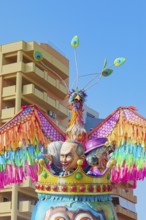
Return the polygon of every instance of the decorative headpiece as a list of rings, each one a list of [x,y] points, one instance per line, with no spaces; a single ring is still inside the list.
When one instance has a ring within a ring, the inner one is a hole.
[[[105,145],[105,144],[108,140],[105,136],[104,138],[100,138],[92,139],[88,141],[87,141],[86,145],[86,149],[85,154],[86,154],[95,149],[99,149],[100,147]]]
[[[49,194],[53,194],[55,193],[63,195],[90,195],[94,196],[97,195],[110,194],[112,190],[112,185],[110,181],[110,169],[106,172],[104,176],[100,177],[101,178],[97,177],[90,176],[85,173],[81,167],[82,163],[81,159],[78,162],[78,166],[76,170],[71,174],[67,176],[63,177],[58,176],[54,175],[46,168],[45,163],[41,158],[38,162],[39,166],[39,171],[38,182],[36,186],[36,192],[44,194],[42,196]]]

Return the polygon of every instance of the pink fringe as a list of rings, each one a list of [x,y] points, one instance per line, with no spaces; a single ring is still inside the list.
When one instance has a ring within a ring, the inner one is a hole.
[[[136,165],[135,163],[131,169],[127,169],[129,168],[125,166],[127,165],[123,165],[122,167],[113,167],[113,169],[111,171],[111,181],[116,184],[118,184],[122,182],[124,182],[133,181],[134,183],[133,187],[136,187],[136,181],[139,180],[143,180],[146,176],[146,167],[145,167],[142,169],[138,170],[136,166]]]
[[[38,178],[38,168],[37,164],[35,164],[32,166],[31,166],[27,164],[25,167],[18,167],[14,165],[6,165],[6,170],[4,172],[0,172],[0,188],[4,188],[6,185],[15,184],[19,184],[23,182],[24,181],[28,175],[30,177],[32,182],[36,182]]]

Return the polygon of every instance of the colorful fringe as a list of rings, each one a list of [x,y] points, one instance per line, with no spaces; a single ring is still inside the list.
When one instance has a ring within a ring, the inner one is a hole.
[[[111,172],[111,181],[117,184],[121,182],[126,182],[130,181],[143,180],[146,176],[146,153],[144,149],[144,148],[139,145],[136,144],[133,146],[126,144],[116,149],[115,150],[113,154],[113,159],[114,157],[117,162],[115,168],[114,166]]]
[[[129,107],[125,108],[119,107],[114,113],[109,116],[92,131],[89,134],[89,139],[97,137],[107,137],[110,143],[115,145],[115,150],[112,156],[116,161],[116,164],[111,171],[111,181],[117,184],[121,182],[124,182],[142,180],[146,177],[146,119],[140,115],[136,113],[134,107]]]
[[[30,176],[32,181],[37,181],[37,173],[38,169],[36,163],[35,165],[35,160],[38,156],[40,151],[38,147],[30,145],[27,148],[7,151],[2,155],[0,155],[0,188],[2,188],[6,185],[8,185],[12,183],[20,183],[28,176]]]
[[[38,107],[34,106],[25,106],[13,119],[0,128],[0,188],[2,188],[6,185],[13,183],[21,183],[28,175],[34,183],[37,179],[37,175],[38,169],[35,160],[40,157],[41,152],[45,153],[46,146],[50,141],[54,141],[58,140],[65,141],[65,136],[52,122]]]
[[[62,195],[53,194],[55,195],[44,194],[42,192],[40,195],[38,192],[38,198],[39,200],[58,201],[72,202],[77,201],[77,202],[81,201],[86,202],[105,202],[112,201],[112,199],[111,195],[97,195],[95,196],[96,195],[91,196],[90,194],[90,196],[80,195],[67,195],[67,194],[62,196]]]

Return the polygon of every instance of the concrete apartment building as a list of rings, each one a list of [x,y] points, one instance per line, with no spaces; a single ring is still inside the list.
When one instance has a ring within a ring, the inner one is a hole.
[[[68,86],[69,72],[69,61],[57,51],[48,45],[44,44],[39,44],[35,42],[28,42],[20,41],[18,42],[12,43],[0,46],[0,110],[1,108],[0,121],[1,125],[10,120],[20,109],[22,105],[36,104],[51,117],[54,122],[64,131],[66,130],[68,119],[67,99],[65,99],[67,91],[65,84]],[[37,195],[34,190],[34,186],[28,178],[24,183],[19,186],[6,187],[6,188],[0,191],[0,220],[30,220],[31,213],[37,200]],[[131,188],[128,192],[124,186],[113,190],[113,201],[119,220],[137,220],[137,215],[135,211],[135,203],[137,202],[137,198],[133,195],[133,191]],[[98,113],[89,108],[86,108],[85,114],[85,123],[92,120],[95,122],[95,118],[97,119],[96,124],[101,121],[98,117]],[[33,55],[35,51],[40,51],[43,55],[44,58],[41,62],[35,61]],[[91,126],[88,130],[91,130],[95,125]]]
[[[44,44],[39,44],[35,42],[28,42],[21,41],[13,43],[0,46],[0,107],[1,111],[0,118],[0,124],[2,125],[8,121],[20,110],[21,106],[32,104],[36,104],[45,112],[49,115],[56,124],[58,126],[64,131],[65,131],[68,124],[68,111],[67,106],[68,102],[66,98],[69,75],[69,61],[60,53],[48,45]],[[37,200],[37,196],[34,190],[34,186],[28,178],[24,183],[19,186],[6,187],[6,188],[0,191],[0,220],[30,220],[31,213]],[[35,60],[33,56],[35,51],[39,51],[43,56],[43,60],[39,62]]]
[[[67,89],[64,84],[68,85],[69,71],[69,63],[67,59],[62,55],[48,45],[44,44],[38,44],[34,42],[28,42],[20,41],[18,42],[4,45],[0,46],[0,85],[1,89],[0,100],[1,115],[0,120],[1,124],[5,123],[11,118],[20,110],[21,106],[31,104],[35,104],[39,105],[41,109],[51,116],[56,124],[64,129],[66,129],[67,122],[68,118],[67,99],[64,99],[67,93]],[[34,51],[40,51],[44,57],[42,62],[35,61],[33,55]]]

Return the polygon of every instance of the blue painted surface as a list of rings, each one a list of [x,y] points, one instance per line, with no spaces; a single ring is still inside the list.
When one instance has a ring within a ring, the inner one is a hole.
[[[31,220],[44,220],[45,219],[45,215],[47,211],[54,210],[60,208],[63,210],[61,211],[67,215],[69,214],[67,213],[79,213],[77,212],[85,213],[87,212],[95,217],[95,219],[104,220],[117,220],[110,197],[111,196],[102,196],[98,197],[86,196],[80,196],[76,197],[70,196],[59,196],[51,195],[53,196],[48,195],[48,199],[42,199],[41,195],[39,195],[41,198],[37,203],[33,211]],[[49,217],[46,219],[48,220],[51,218]]]

